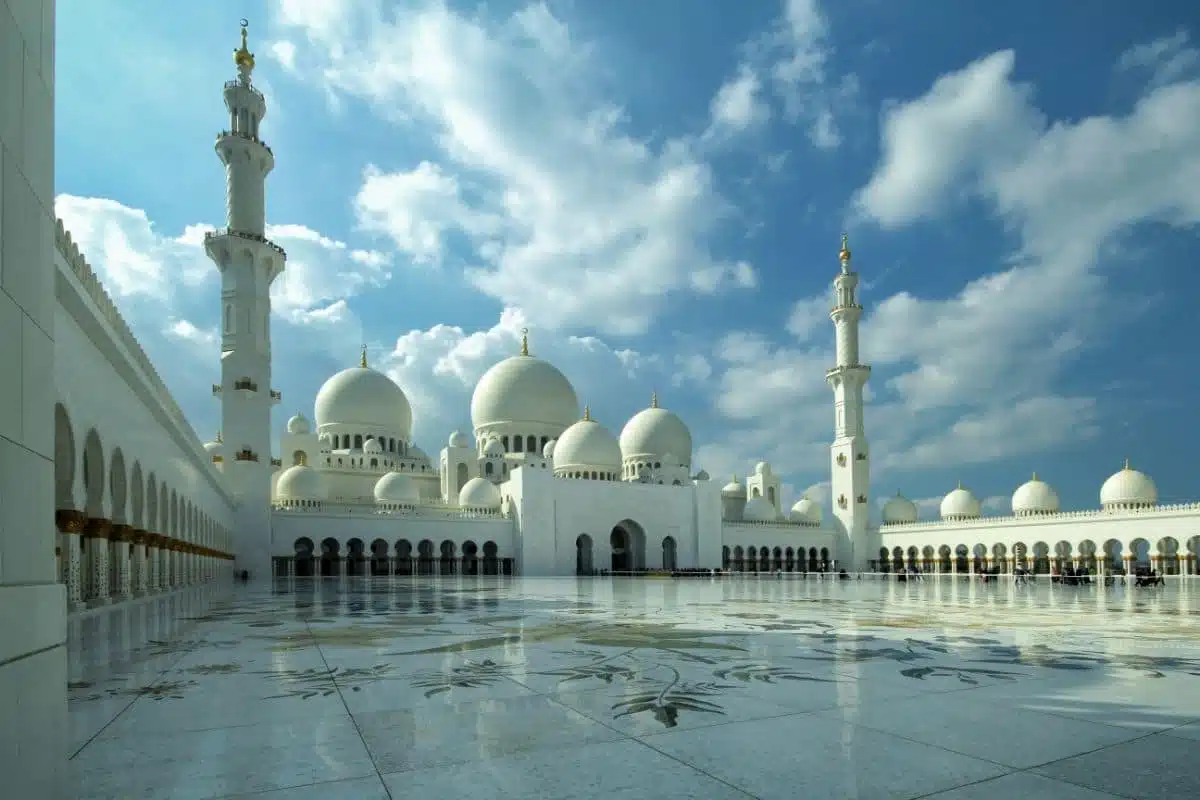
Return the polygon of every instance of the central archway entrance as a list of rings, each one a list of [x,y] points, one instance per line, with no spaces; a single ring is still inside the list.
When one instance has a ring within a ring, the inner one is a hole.
[[[581,534],[576,541],[576,575],[591,575],[593,572],[593,546],[591,537],[587,534]]]
[[[645,568],[645,533],[641,526],[631,520],[624,520],[616,525],[610,533],[611,559],[611,569],[615,572],[624,572],[640,570]]]

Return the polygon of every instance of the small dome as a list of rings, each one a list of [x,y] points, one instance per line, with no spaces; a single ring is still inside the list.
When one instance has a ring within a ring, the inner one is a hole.
[[[1031,480],[1022,485],[1014,492],[1011,502],[1012,511],[1015,515],[1020,516],[1057,513],[1060,508],[1060,501],[1054,489],[1046,483],[1038,479],[1037,474],[1033,473]]]
[[[363,447],[363,452],[369,454],[378,454],[383,452],[383,448],[378,439],[372,437],[365,440]]]
[[[778,517],[776,511],[773,505],[761,496],[757,496],[748,501],[743,512],[743,519],[750,521],[775,521]]]
[[[761,476],[768,476],[772,474],[772,466],[767,462],[763,461],[757,463],[755,467],[755,474]]]
[[[723,497],[741,498],[745,498],[747,495],[746,487],[741,483],[735,474],[730,483],[726,484],[721,491]]]
[[[584,418],[567,428],[559,438],[554,450],[555,470],[577,467],[599,468],[608,471],[619,471],[622,459],[620,447],[616,438],[603,426],[590,418],[590,414],[586,408]]]
[[[693,478],[693,480],[698,481],[703,481],[705,482],[710,481],[711,478],[708,472],[702,469],[698,472],[697,472]]]
[[[277,499],[296,500],[326,500],[326,492],[323,479],[319,472],[309,466],[297,465],[288,468],[281,473],[277,482],[275,492]]]
[[[1102,509],[1111,510],[1119,510],[1125,508],[1141,508],[1155,506],[1158,502],[1157,490],[1153,481],[1145,474],[1130,467],[1127,459],[1123,469],[1108,478],[1103,485],[1100,492],[1100,501]]]
[[[665,462],[665,454],[673,454],[674,464],[690,465],[692,450],[692,437],[686,424],[674,412],[658,407],[656,395],[651,402],[651,407],[638,412],[626,423],[619,436],[620,448],[625,459],[653,457]]]
[[[288,420],[287,425],[287,432],[291,435],[300,435],[309,434],[311,431],[309,420],[301,413],[297,413]]]
[[[501,506],[502,497],[499,488],[491,482],[481,477],[474,477],[464,484],[458,495],[458,506],[463,507],[497,509]]]
[[[918,506],[912,501],[897,492],[896,496],[889,499],[882,508],[882,520],[884,524],[912,524],[917,522],[919,518]]]
[[[977,518],[981,516],[981,504],[972,492],[960,483],[957,488],[943,498],[940,508],[940,514],[943,519],[952,520]]]
[[[466,448],[470,447],[470,439],[465,434],[457,430],[450,434],[448,441],[448,446],[451,448]]]
[[[557,368],[545,361],[527,354],[527,349],[524,345],[522,354],[504,360],[494,365],[480,378],[473,392],[470,411],[473,425],[477,430],[487,425],[498,423],[545,425],[567,427],[579,418],[578,400],[571,384]]]
[[[416,504],[419,500],[419,492],[415,482],[409,475],[395,471],[384,474],[374,485],[374,498],[377,503],[390,504]]]
[[[555,451],[557,439],[550,439],[545,445],[542,450],[543,457],[547,459],[552,459]]]
[[[792,507],[790,513],[790,519],[795,522],[799,522],[814,525],[820,525],[822,518],[822,510],[818,503],[806,496],[802,496]]]
[[[412,414],[410,405],[403,391],[388,376],[367,367],[354,367],[340,372],[328,379],[319,390],[315,402],[317,428],[330,424],[355,425],[371,428],[380,428],[397,434],[407,440],[411,434]]]
[[[505,454],[505,450],[503,445],[499,439],[493,438],[488,440],[484,448],[484,456],[488,458],[502,458]]]

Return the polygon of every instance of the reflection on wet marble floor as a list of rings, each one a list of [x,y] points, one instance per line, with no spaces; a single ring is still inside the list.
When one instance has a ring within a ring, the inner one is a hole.
[[[403,796],[455,798],[898,798],[1063,800],[1200,797],[1200,584],[1151,589],[922,583],[827,582],[745,577],[713,580],[505,579],[367,579],[200,591],[147,601],[131,609],[102,611],[71,622],[72,796],[83,798],[366,800]]]

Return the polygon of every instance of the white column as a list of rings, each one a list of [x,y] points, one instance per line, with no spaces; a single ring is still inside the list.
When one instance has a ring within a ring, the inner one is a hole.
[[[130,554],[130,543],[131,531],[128,526],[116,526],[120,529],[115,532],[116,539],[112,542],[115,556],[116,581],[115,585],[117,590],[114,599],[118,601],[129,600],[132,596],[132,588]]]
[[[90,606],[100,606],[109,604],[111,600],[109,589],[110,584],[109,571],[109,543],[108,538],[112,525],[105,519],[88,519],[85,525],[85,535],[89,535],[88,548],[91,565],[91,594],[87,601]]]

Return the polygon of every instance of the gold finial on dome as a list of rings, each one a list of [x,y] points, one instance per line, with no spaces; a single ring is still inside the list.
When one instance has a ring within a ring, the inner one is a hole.
[[[851,252],[848,245],[848,234],[843,233],[841,237],[841,248],[839,252],[839,259],[842,264],[848,264],[851,259]]]
[[[367,353],[367,345],[363,344],[361,347],[361,353],[360,364],[361,368],[368,368]]]
[[[961,490],[964,488],[961,479],[957,481],[957,487],[955,487],[959,490]]]
[[[1036,471],[1033,471],[1031,481],[1035,482],[1039,481]]]
[[[528,340],[528,328],[521,328],[521,344],[520,355],[525,356],[530,356]]]
[[[1123,468],[1124,471],[1128,471],[1132,469],[1130,463],[1130,459],[1125,457]]]
[[[241,47],[235,50],[233,55],[234,61],[238,68],[247,72],[252,71],[255,65],[254,55],[249,51],[247,39],[248,33],[248,20],[244,18],[240,20],[241,30]]]
[[[585,406],[583,418],[583,421],[591,421],[590,410],[590,406]]]
[[[657,395],[656,391],[652,393],[651,408],[657,408],[659,407]]]

